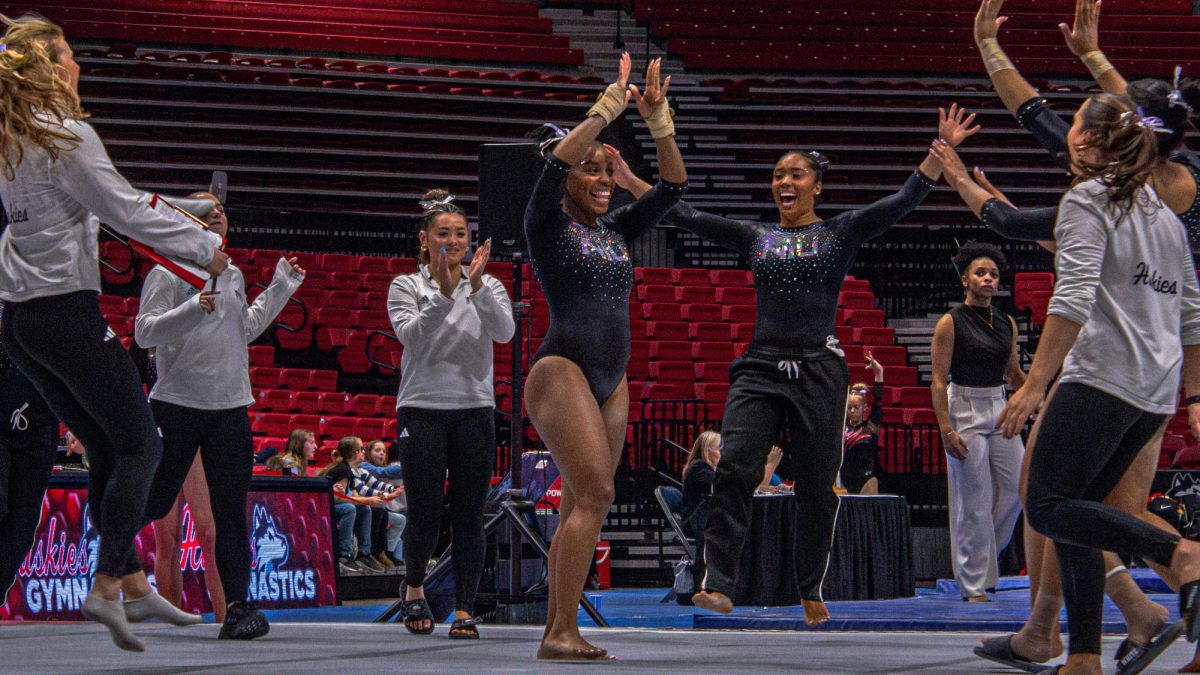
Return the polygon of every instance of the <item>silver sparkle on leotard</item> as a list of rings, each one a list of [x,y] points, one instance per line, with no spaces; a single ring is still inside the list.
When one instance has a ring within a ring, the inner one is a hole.
[[[808,291],[816,284],[825,283],[843,262],[842,255],[844,247],[840,238],[821,222],[807,227],[790,230],[777,226],[765,232],[754,247],[751,266],[760,287],[773,295],[791,297]]]
[[[575,221],[562,230],[556,243],[559,253],[555,258],[565,263],[564,267],[577,266],[570,275],[570,282],[580,288],[586,287],[593,297],[626,311],[633,280],[632,264],[624,238],[603,226],[587,227]]]

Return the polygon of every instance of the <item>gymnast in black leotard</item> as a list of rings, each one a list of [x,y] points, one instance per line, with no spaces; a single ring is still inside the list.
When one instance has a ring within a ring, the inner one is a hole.
[[[626,435],[628,394],[624,371],[630,350],[628,305],[633,276],[628,244],[639,233],[654,225],[683,194],[687,177],[674,137],[674,128],[665,95],[670,77],[660,83],[658,59],[648,64],[645,94],[628,84],[631,62],[627,53],[621,59],[620,78],[606,89],[583,122],[555,145],[526,211],[525,228],[533,265],[550,305],[550,329],[526,381],[525,403],[535,427],[554,458],[563,478],[559,525],[550,548],[548,617],[538,659],[598,660],[610,658],[605,650],[592,646],[578,633],[577,608],[600,529],[613,500],[615,472]],[[657,147],[662,182],[632,205],[607,213],[613,186],[613,163],[608,150],[595,141],[603,129],[624,111],[632,95]]]
[[[563,196],[571,167],[558,158],[550,156],[526,212],[525,228],[535,271],[550,308],[551,324],[534,361],[552,355],[568,359],[581,369],[598,407],[603,405],[622,381],[630,352],[629,298],[633,280],[633,270],[627,244],[656,224],[684,193],[686,185],[660,182],[637,201],[596,218],[593,226],[582,224],[563,210]]]

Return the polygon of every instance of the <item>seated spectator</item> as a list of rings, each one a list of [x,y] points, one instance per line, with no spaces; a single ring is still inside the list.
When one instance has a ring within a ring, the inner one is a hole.
[[[382,572],[382,568],[369,558],[371,535],[371,515],[370,504],[372,500],[364,500],[352,495],[353,472],[347,462],[337,462],[322,470],[321,474],[331,480],[334,500],[334,510],[339,574],[354,574],[364,572]],[[357,553],[355,549],[355,535],[358,542]]]
[[[864,382],[851,385],[847,401],[843,459],[840,475],[841,482],[849,494],[875,495],[879,493],[877,476],[882,471],[879,459],[880,448],[878,442],[879,429],[883,419],[883,395],[884,367],[867,352],[866,368],[875,372],[873,389],[874,405],[869,405],[868,388]]]
[[[310,462],[314,459],[317,447],[315,436],[313,432],[301,429],[295,429],[290,434],[283,453],[269,458],[265,465],[272,470],[278,470],[284,475],[297,476],[301,477],[306,476]]]
[[[402,467],[398,461],[389,461],[389,447],[383,440],[377,439],[366,444],[366,457],[360,467],[370,473],[377,478],[392,481],[400,481],[403,476]]]
[[[354,478],[353,490],[358,496],[369,498],[377,497],[384,500],[384,504],[372,504],[372,513],[374,524],[373,531],[386,537],[388,547],[384,548],[384,537],[375,537],[376,546],[371,549],[371,558],[385,569],[393,568],[402,557],[401,538],[406,522],[402,506],[394,504],[403,497],[403,488],[379,480],[374,473],[366,468],[366,450],[358,437],[348,437],[339,442],[339,452],[351,466]],[[380,471],[397,467],[374,467]],[[381,441],[374,444],[377,448],[383,445]]]
[[[719,432],[708,430],[700,434],[695,440],[682,472],[683,484],[682,490],[683,500],[681,523],[686,533],[694,539],[697,556],[693,566],[693,592],[697,592],[705,571],[703,563],[704,531],[708,516],[708,498],[711,494],[712,483],[715,478],[715,469],[720,459],[721,438]]]
[[[366,460],[358,466],[377,478],[388,480],[400,490],[401,494],[388,502],[385,507],[389,512],[386,519],[380,519],[386,532],[383,536],[376,538],[378,551],[374,552],[376,559],[386,567],[385,560],[395,566],[402,558],[401,553],[403,549],[402,535],[406,521],[407,496],[403,493],[402,470],[399,462],[389,462],[389,447],[383,440],[377,439],[367,443]],[[382,545],[386,537],[386,548]]]

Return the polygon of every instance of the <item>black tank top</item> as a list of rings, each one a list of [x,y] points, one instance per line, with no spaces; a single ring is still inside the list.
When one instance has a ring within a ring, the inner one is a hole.
[[[1011,351],[1012,325],[1007,314],[994,307],[984,309],[964,304],[949,311],[954,323],[955,339],[950,370],[950,381],[956,384],[971,387],[990,387],[1004,384],[1004,376]]]

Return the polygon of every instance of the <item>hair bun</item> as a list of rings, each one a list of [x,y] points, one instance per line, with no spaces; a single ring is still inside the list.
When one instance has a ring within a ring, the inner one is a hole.
[[[438,188],[432,189],[425,192],[420,201],[441,202],[447,200],[445,199],[451,195],[446,189]]]

